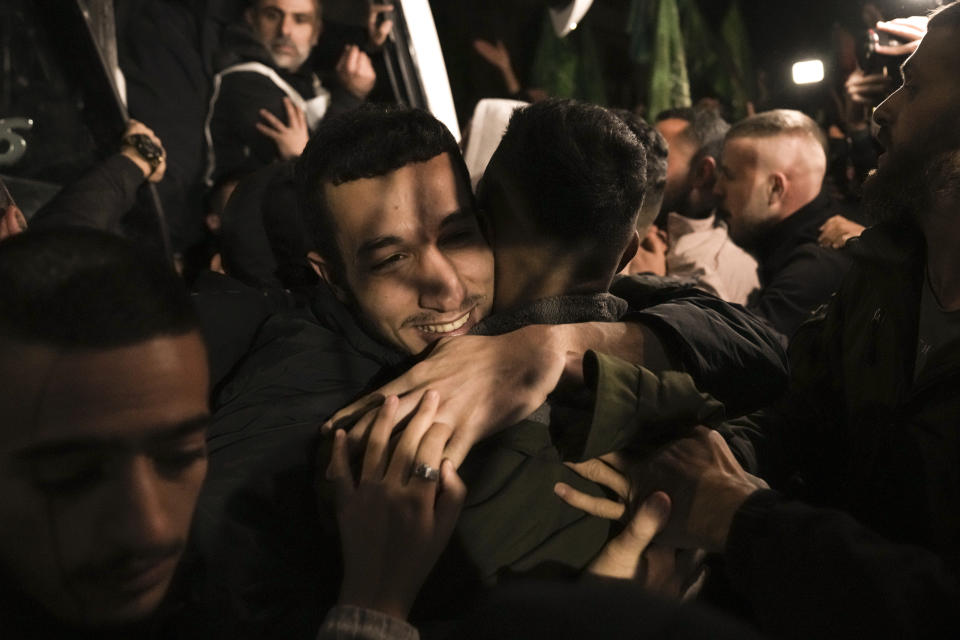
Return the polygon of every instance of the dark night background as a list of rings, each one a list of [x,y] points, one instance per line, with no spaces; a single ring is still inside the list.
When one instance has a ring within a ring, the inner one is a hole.
[[[834,51],[832,35],[835,24],[847,29],[860,43],[865,39],[866,24],[862,18],[863,0],[740,0],[757,70],[764,72],[772,103],[758,106],[792,106],[814,112],[824,90],[832,82],[843,82],[830,74]],[[548,0],[431,0],[460,117],[467,117],[477,99],[502,91],[500,76],[471,49],[471,41],[477,37],[493,40],[502,39],[508,46],[522,83],[526,81]],[[630,37],[625,30],[631,0],[596,0],[581,24],[592,31],[599,44],[610,105],[630,108],[643,101],[647,79],[646,70],[630,61],[627,52]],[[795,88],[790,79],[790,67],[793,62],[810,57],[821,58],[827,67],[827,80],[818,87]],[[936,5],[936,0],[872,0],[887,19],[925,13]],[[731,0],[697,0],[709,24],[719,25]],[[703,97],[693,85],[693,100]]]

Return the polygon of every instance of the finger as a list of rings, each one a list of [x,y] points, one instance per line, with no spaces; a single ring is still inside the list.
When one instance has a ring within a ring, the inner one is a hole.
[[[441,462],[440,471],[439,493],[437,494],[435,510],[438,527],[442,527],[446,531],[452,531],[466,498],[467,488],[457,473],[456,468],[450,460],[445,459]]]
[[[652,540],[668,523],[671,506],[670,500],[666,493],[658,491],[652,494],[641,504],[625,529],[618,537],[629,536],[634,544],[648,545]]]
[[[906,44],[896,45],[876,45],[875,50],[878,54],[890,56],[900,56],[912,53],[914,51],[919,47],[919,40],[915,40]]]
[[[335,67],[336,71],[343,73],[346,69],[346,65],[349,55],[349,46],[347,46],[342,53]]]
[[[275,115],[270,111],[266,109],[260,109],[259,114],[263,120],[277,130],[282,130],[286,128],[286,125]]]
[[[0,240],[8,238],[14,234],[9,223],[10,217],[7,213],[0,218]]]
[[[626,477],[599,459],[592,459],[579,463],[566,462],[565,465],[583,477],[606,487],[613,491],[624,500],[629,495],[629,482]]]
[[[347,72],[352,75],[356,74],[360,63],[360,55],[359,48],[351,44],[347,62]]]
[[[921,39],[925,35],[926,29],[926,24],[921,26],[914,22],[896,20],[885,22],[878,22],[876,26],[878,30],[885,32],[898,39],[911,42]]]
[[[410,420],[403,432],[391,458],[385,477],[388,482],[401,484],[405,483],[413,466],[416,453],[422,437],[433,423],[437,408],[439,404],[439,394],[434,391],[427,391],[417,411]]]
[[[625,512],[625,504],[604,498],[593,496],[582,492],[562,482],[557,482],[554,487],[554,493],[569,505],[590,515],[610,520],[620,520]]]
[[[350,469],[346,443],[346,435],[341,429],[334,434],[334,439],[330,462],[326,471],[326,478],[334,483],[337,504],[341,505],[352,496],[355,489],[352,474]]]
[[[418,444],[417,450],[413,459],[413,465],[425,464],[434,469],[440,469],[444,447],[454,431],[452,427],[446,423],[434,422],[425,433]],[[437,486],[433,481],[411,476],[410,481],[415,481],[427,486]],[[430,496],[431,502],[435,494],[431,492]]]
[[[377,45],[383,44],[386,39],[393,28],[394,24],[393,20],[387,19],[382,22],[378,30],[377,37]]]
[[[339,428],[346,428],[354,424],[363,417],[371,410],[379,407],[387,396],[396,394],[385,391],[386,387],[375,392],[362,397],[349,405],[338,411],[321,426],[321,433],[325,434],[330,432],[334,427]]]
[[[282,133],[273,129],[266,125],[262,123],[255,123],[255,126],[258,131],[264,135],[276,141],[280,140],[282,137]]]
[[[399,400],[394,396],[387,398],[383,405],[377,412],[372,424],[364,455],[363,464],[361,472],[361,479],[365,481],[376,482],[383,478],[387,466],[389,441],[395,424],[396,409]]]
[[[462,429],[458,429],[448,442],[444,451],[444,458],[449,459],[454,465],[457,469],[468,454],[473,445],[472,437]]]
[[[709,569],[704,564],[694,576],[694,578],[690,585],[681,589],[680,598],[683,601],[690,601],[696,598],[701,591],[709,574]]]

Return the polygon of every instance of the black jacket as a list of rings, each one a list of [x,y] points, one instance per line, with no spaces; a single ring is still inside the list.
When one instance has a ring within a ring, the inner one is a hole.
[[[222,179],[249,173],[278,159],[275,143],[256,129],[256,124],[263,120],[259,109],[266,109],[283,122],[288,121],[283,101],[285,92],[267,76],[249,70],[225,75],[218,78],[207,119],[208,153],[207,182],[210,187]],[[268,52],[245,25],[239,24],[227,29],[222,40],[223,53],[217,61],[218,72],[240,63],[249,62],[260,63],[275,72],[305,100],[315,97],[320,79],[313,73],[313,66],[309,61],[293,72],[277,68]],[[329,88],[331,100],[325,117],[354,108],[363,101],[335,83],[334,78],[325,78],[324,82]]]
[[[317,541],[336,539],[336,521],[320,517],[312,487],[316,469],[314,440],[321,421],[369,387],[389,378],[407,358],[369,336],[331,295],[320,287],[308,310],[275,315],[264,324],[251,351],[216,396],[214,421],[209,432],[210,467],[196,515],[196,548],[208,562],[209,582],[202,602],[223,624],[224,637],[256,637],[265,630],[290,637],[313,637],[322,614],[316,603],[335,601],[339,577],[338,555]],[[741,413],[779,396],[785,376],[779,338],[747,314],[690,286],[670,285],[634,278],[617,283],[617,294],[633,303],[629,317],[650,326],[679,358],[690,374]],[[463,575],[464,584],[477,584],[475,576]]]
[[[837,207],[827,193],[821,192],[815,199],[768,231],[753,252],[759,264],[760,289],[748,303],[748,309],[767,320],[772,326],[789,339],[815,309],[826,302],[839,286],[850,265],[849,260],[843,252],[818,246],[819,228],[829,218],[837,213]]]
[[[761,492],[749,499],[735,517],[725,553],[733,585],[750,600],[764,628],[784,637],[891,638],[941,637],[945,629],[957,630],[960,565],[960,344],[945,345],[914,381],[920,300],[925,264],[924,242],[915,230],[892,226],[870,229],[851,248],[854,266],[829,307],[798,331],[790,347],[792,378],[789,394],[770,409],[740,422],[750,443],[738,451],[778,492]]]

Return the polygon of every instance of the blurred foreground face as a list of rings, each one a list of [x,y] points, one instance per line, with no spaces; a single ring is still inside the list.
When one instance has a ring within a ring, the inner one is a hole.
[[[168,589],[185,544],[197,497],[206,471],[205,426],[207,419],[208,372],[203,342],[196,332],[178,336],[160,336],[131,346],[102,349],[67,350],[0,339],[0,498],[0,576],[60,619],[80,626],[109,626],[138,621],[154,612]]]
[[[245,18],[256,36],[271,54],[277,67],[290,71],[295,71],[301,67],[309,56],[320,35],[321,25],[318,0],[259,0],[245,13]]]
[[[355,180],[337,185],[325,184],[325,197],[337,230],[337,241],[344,265],[344,284],[360,318],[381,338],[403,351],[417,353],[438,339],[465,334],[490,311],[493,294],[493,256],[481,233],[466,181],[454,169],[453,161],[446,152],[425,162],[408,164],[385,175]]]

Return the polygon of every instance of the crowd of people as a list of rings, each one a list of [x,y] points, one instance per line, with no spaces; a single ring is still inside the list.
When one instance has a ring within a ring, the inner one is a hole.
[[[325,78],[307,61],[323,36],[320,0],[250,0],[223,39],[205,123],[207,227],[219,237],[215,255],[199,274],[127,236],[123,221],[139,187],[184,168],[147,122],[130,121],[119,149],[28,219],[7,196],[0,220],[0,627],[3,638],[303,638],[377,640],[428,638],[935,638],[960,626],[960,263],[960,84],[951,69],[960,51],[960,1],[921,19],[879,24],[905,37],[903,81],[873,113],[883,154],[865,183],[854,223],[831,194],[828,135],[801,111],[774,108],[728,124],[712,104],[667,110],[648,122],[631,112],[561,98],[492,105],[476,113],[500,113],[494,144],[473,125],[466,149],[483,138],[487,152],[466,152],[443,124],[426,111],[369,100],[379,80],[377,55],[393,28],[390,5],[371,4],[363,44],[346,44]]]

